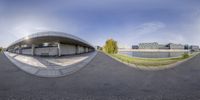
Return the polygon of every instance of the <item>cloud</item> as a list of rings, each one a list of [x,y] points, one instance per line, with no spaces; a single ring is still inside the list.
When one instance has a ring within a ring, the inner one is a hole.
[[[116,39],[118,40],[119,46],[119,47],[124,48],[122,47],[129,48],[131,47],[131,45],[136,44],[140,42],[146,42],[144,41],[153,42],[151,41],[153,40],[149,41],[152,36],[155,37],[157,36],[154,34],[158,34],[160,30],[165,28],[165,24],[161,22],[145,22],[147,23],[143,23],[137,26],[132,26],[131,28],[129,24],[128,28],[124,28],[123,30],[119,30],[118,32],[125,33],[125,35],[121,37],[117,37]],[[154,41],[156,41],[155,39]]]
[[[143,35],[158,31],[159,30],[165,27],[165,24],[161,22],[147,22],[149,23],[145,23],[138,26],[133,30],[134,33],[139,35]]]
[[[56,20],[58,19],[52,15],[47,15],[33,14],[34,15],[19,14],[15,13],[17,14],[12,14],[12,16],[4,17],[0,17],[0,21],[4,23],[0,23],[0,30],[2,38],[1,36],[0,39],[0,46],[6,47],[11,43],[18,39],[33,33],[43,31],[57,31],[64,32],[76,35],[75,33],[78,31],[79,31],[78,24],[74,24],[74,21],[66,18],[66,19],[64,20],[68,22],[66,23],[60,20]]]
[[[199,6],[200,2],[196,0],[189,0],[191,1],[183,0],[181,2],[178,0],[165,0],[167,1],[159,0],[101,0],[97,1],[91,0],[80,0],[76,1],[72,0],[58,0],[54,1],[40,0],[28,0],[30,1],[22,0],[12,1],[7,0],[0,1],[0,10],[1,14],[0,19],[0,32],[2,36],[0,39],[0,45],[5,46],[17,39],[23,36],[39,31],[51,30],[56,31],[60,31],[76,35],[94,44],[102,45],[106,39],[111,38],[117,39],[121,47],[129,47],[133,44],[136,44],[140,42],[155,42],[153,41],[164,43],[171,42],[195,44],[200,44],[199,38],[200,36],[200,21]]]

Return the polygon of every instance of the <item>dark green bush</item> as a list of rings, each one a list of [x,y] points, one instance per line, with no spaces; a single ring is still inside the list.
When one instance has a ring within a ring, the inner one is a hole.
[[[182,58],[188,58],[189,56],[189,54],[188,53],[184,53],[183,55],[182,53]]]
[[[0,48],[0,52],[2,52],[3,48],[1,46]]]

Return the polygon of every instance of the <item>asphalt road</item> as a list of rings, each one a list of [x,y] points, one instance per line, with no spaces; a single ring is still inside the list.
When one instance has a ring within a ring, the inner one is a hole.
[[[16,66],[9,62],[7,58],[2,54],[0,54],[0,100],[200,100],[200,55],[197,56],[173,68],[157,71],[146,71],[133,68],[116,61],[109,57],[99,52],[96,57],[85,67],[79,71],[73,74],[64,77],[56,78],[42,78],[34,76],[20,70]]]

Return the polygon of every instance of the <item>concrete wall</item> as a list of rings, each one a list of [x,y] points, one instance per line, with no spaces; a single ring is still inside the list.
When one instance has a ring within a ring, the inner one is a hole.
[[[19,49],[14,51],[17,53],[20,54],[20,50]]]
[[[61,55],[69,55],[77,53],[76,52],[76,46],[74,45],[61,44],[61,48],[60,46],[61,50]]]
[[[89,48],[89,52],[93,51],[91,50],[93,49]]]
[[[59,56],[59,48],[57,47],[34,47],[30,48],[24,48],[20,50],[19,49],[15,50],[13,50],[13,52],[21,54],[32,55],[33,53],[36,56]],[[80,54],[90,52],[93,50],[90,48],[78,45],[61,44],[60,44],[60,54],[63,55],[69,55]],[[11,48],[10,51],[12,51]],[[34,53],[33,52],[34,49]]]
[[[78,51],[79,55],[80,53],[84,53],[84,47],[80,46],[78,46]]]
[[[21,53],[22,52],[23,53],[21,54],[32,55],[32,49],[22,49]]]
[[[41,55],[46,56],[50,55],[48,56],[57,56],[58,54],[58,48],[56,47],[46,47],[44,48],[35,48],[35,55],[39,55],[40,56]]]
[[[85,51],[85,52],[89,52],[88,48],[86,46]]]

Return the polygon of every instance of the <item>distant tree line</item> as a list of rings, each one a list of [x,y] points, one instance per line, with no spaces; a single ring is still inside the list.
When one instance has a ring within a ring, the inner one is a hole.
[[[103,48],[103,51],[110,54],[116,54],[118,51],[117,41],[116,41],[112,39],[108,39],[105,44]]]

